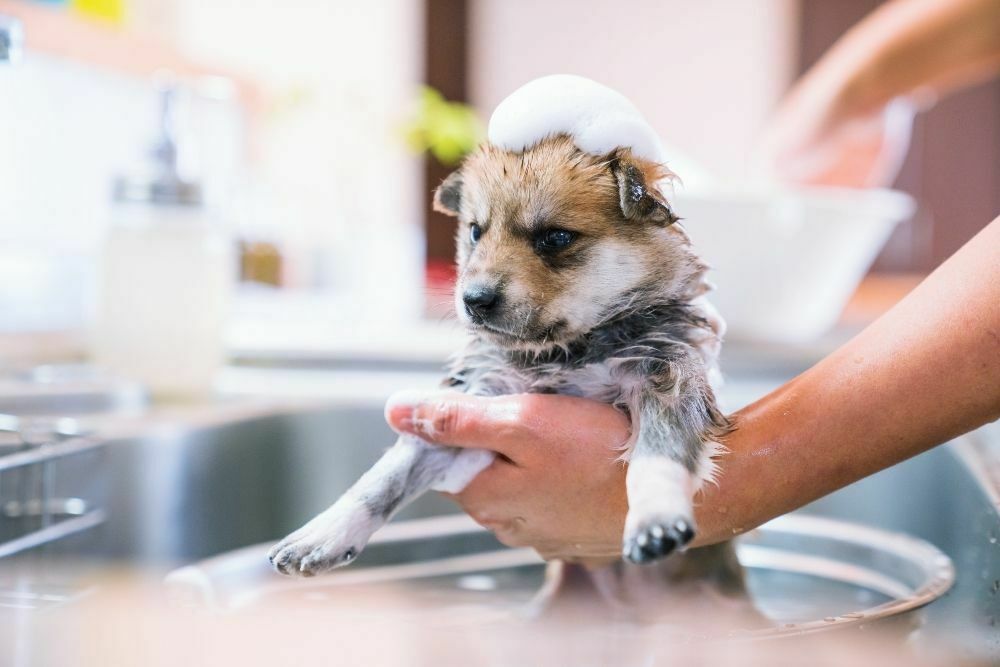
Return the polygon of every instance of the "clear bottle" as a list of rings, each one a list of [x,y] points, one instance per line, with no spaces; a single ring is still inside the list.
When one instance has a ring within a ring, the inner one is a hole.
[[[93,356],[97,364],[144,384],[155,398],[190,400],[210,395],[214,378],[224,359],[223,335],[235,270],[234,252],[229,238],[207,212],[200,186],[179,174],[174,124],[177,88],[166,84],[160,91],[160,128],[147,173],[120,178],[115,182],[113,218],[101,261],[98,301],[93,340]]]

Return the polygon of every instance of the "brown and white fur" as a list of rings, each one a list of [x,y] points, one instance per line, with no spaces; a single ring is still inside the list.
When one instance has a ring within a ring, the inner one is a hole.
[[[626,480],[629,505],[622,550],[624,561],[605,582],[675,575],[698,567],[687,554],[644,573],[628,572],[634,565],[654,562],[684,548],[694,535],[693,494],[716,474],[715,461],[730,425],[717,406],[712,384],[724,324],[707,302],[706,266],[696,257],[661,188],[673,177],[663,166],[638,158],[625,148],[600,157],[584,153],[566,136],[556,134],[517,154],[486,143],[441,184],[435,195],[435,208],[459,218],[457,310],[472,334],[469,345],[453,359],[445,386],[471,394],[556,393],[586,397],[617,406],[630,417],[633,431],[620,456],[628,464]],[[268,556],[279,572],[310,576],[350,562],[399,507],[429,489],[457,492],[494,459],[482,450],[442,448],[405,434],[337,503],[274,547]],[[727,589],[740,589],[741,581],[729,544],[694,552]]]

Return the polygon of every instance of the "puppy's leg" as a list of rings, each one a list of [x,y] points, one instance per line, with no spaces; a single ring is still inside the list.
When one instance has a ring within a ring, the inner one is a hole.
[[[623,548],[623,556],[633,563],[645,563],[667,556],[676,549],[685,546],[694,536],[695,527],[692,508],[693,484],[690,472],[682,464],[659,453],[637,447],[630,461],[626,481],[629,509],[626,520]]]
[[[711,463],[705,453],[715,446],[707,434],[714,432],[724,432],[727,423],[715,407],[710,393],[697,392],[687,396],[683,393],[667,402],[655,396],[645,398],[640,409],[640,423],[636,441],[630,457],[626,480],[629,509],[626,519],[623,547],[623,558],[634,563],[645,563],[664,557],[688,544],[695,535],[692,503],[694,494],[706,476],[711,476]]]
[[[354,561],[374,532],[387,522],[394,512],[430,488],[458,492],[494,459],[492,453],[480,450],[445,448],[429,444],[413,436],[404,435],[336,503],[271,549],[267,556],[278,571],[287,574],[311,576]]]

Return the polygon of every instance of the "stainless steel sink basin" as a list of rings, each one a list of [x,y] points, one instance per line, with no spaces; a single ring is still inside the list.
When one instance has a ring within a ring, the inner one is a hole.
[[[100,474],[94,476],[93,503],[104,508],[109,518],[104,527],[73,545],[74,552],[162,567],[185,563],[246,545],[281,538],[337,499],[396,439],[384,422],[381,407],[360,408],[352,406],[274,414],[209,428],[174,431],[142,438],[111,441],[101,454]],[[398,514],[401,520],[456,512],[455,505],[440,497],[429,494]]]
[[[545,565],[531,549],[506,549],[464,515],[397,522],[380,533],[353,566],[314,580],[291,579],[274,573],[265,560],[266,544],[240,549],[175,571],[166,578],[174,601],[197,608],[236,613],[253,608],[273,609],[292,604],[302,607],[322,606],[316,613],[333,614],[356,605],[356,595],[391,596],[406,603],[386,605],[386,613],[407,614],[426,623],[518,622],[533,613],[531,602],[544,583]],[[825,518],[789,514],[740,539],[737,552],[747,571],[750,593],[759,615],[738,619],[744,623],[738,629],[720,621],[703,630],[683,626],[687,640],[706,640],[791,637],[875,624],[926,605],[948,591],[955,577],[949,558],[928,543],[905,536]],[[601,632],[613,614],[598,604],[588,632]],[[676,593],[669,598],[673,605],[684,605]]]
[[[60,496],[77,497],[103,512],[104,524],[52,545],[0,561],[0,588],[13,570],[26,571],[45,558],[118,562],[165,572],[243,547],[242,557],[258,558],[261,544],[280,538],[328,505],[358,477],[394,439],[377,405],[319,408],[270,414],[218,426],[191,429],[180,427],[142,437],[116,440],[54,468],[53,484]],[[950,558],[958,574],[952,591],[925,607],[920,639],[932,642],[946,641],[976,659],[1000,659],[997,624],[1000,617],[1000,504],[988,485],[974,474],[979,464],[967,438],[866,479],[805,508],[800,515],[841,519],[926,540]],[[465,530],[458,542],[426,539],[405,540],[405,548],[387,551],[371,548],[362,559],[370,566],[428,562],[448,553],[500,555],[502,567],[492,567],[492,584],[474,567],[460,574],[469,586],[495,586],[501,573],[518,572],[519,586],[533,589],[540,579],[539,568],[530,553],[501,550],[487,533]],[[431,494],[402,511],[397,521],[452,514],[457,510],[447,501]],[[843,594],[874,596],[828,613],[835,617],[891,601],[886,589],[856,587]],[[796,600],[826,594],[812,584],[786,581],[780,585]],[[868,570],[904,576],[900,568],[869,552]],[[762,552],[747,540],[742,553],[749,566]],[[770,587],[766,567],[760,566],[751,586]],[[773,618],[810,620],[791,611],[777,609]],[[777,529],[756,547],[769,548],[781,537]],[[11,490],[0,486],[0,500]],[[767,595],[776,605],[782,596]]]

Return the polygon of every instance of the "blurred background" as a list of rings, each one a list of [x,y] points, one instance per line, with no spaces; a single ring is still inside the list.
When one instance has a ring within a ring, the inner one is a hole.
[[[33,0],[0,0],[0,633],[3,664],[151,664],[140,641],[116,657],[78,650],[132,608],[165,609],[163,575],[180,566],[183,597],[222,611],[263,609],[268,624],[275,599],[337,614],[337,624],[359,619],[353,601],[372,605],[371,622],[394,596],[412,636],[392,648],[407,656],[422,640],[412,619],[451,610],[477,621],[526,602],[541,583],[542,567],[533,552],[505,550],[438,496],[425,496],[399,516],[433,522],[404,526],[339,577],[292,589],[267,570],[265,548],[327,506],[371,464],[394,438],[381,416],[385,398],[398,389],[430,389],[464,336],[451,314],[455,222],[430,210],[432,189],[482,140],[491,109],[516,88],[539,75],[566,73],[588,76],[628,96],[660,134],[682,181],[673,201],[719,287],[713,298],[731,327],[723,357],[725,409],[747,405],[806,369],[895,303],[1000,211],[1000,81],[952,95],[916,117],[907,154],[890,189],[796,188],[765,181],[758,160],[760,136],[788,88],[851,26],[882,3],[875,0],[587,0]],[[775,634],[852,629],[901,613],[917,651],[945,644],[971,660],[1000,660],[995,628],[1000,612],[1000,433],[989,427],[838,492],[739,544],[755,597]],[[347,607],[333,605],[337,581],[354,581]],[[170,627],[152,619],[166,646],[187,649]],[[94,569],[116,568],[110,585],[95,585]],[[64,610],[55,628],[35,611]],[[94,592],[121,590],[127,605]],[[315,637],[328,637],[322,615]]]
[[[179,93],[174,122],[182,172],[203,189],[202,209],[232,242],[241,283],[227,304],[226,339],[230,353],[267,352],[420,344],[421,321],[448,315],[454,222],[429,210],[430,191],[480,138],[491,109],[517,86],[539,75],[562,71],[591,77],[631,97],[683,163],[699,165],[697,174],[674,166],[692,187],[704,172],[727,187],[753,181],[753,152],[761,130],[786,88],[845,30],[880,3],[871,0],[676,3],[647,1],[589,3],[586,13],[567,1],[409,0],[376,3],[125,0],[42,2],[3,0],[0,13],[21,20],[24,38],[21,64],[0,68],[0,130],[4,149],[0,169],[0,334],[8,343],[0,358],[80,358],[91,347],[101,283],[99,259],[117,215],[112,185],[143,167],[158,134],[157,71],[172,70]],[[913,216],[896,209],[847,250],[848,275],[822,277],[823,266],[794,267],[817,241],[806,229],[793,245],[764,240],[747,248],[736,218],[719,228],[688,214],[691,231],[714,264],[727,274],[720,296],[735,338],[816,340],[844,315],[851,324],[871,318],[980,229],[1000,205],[1000,145],[994,120],[1000,112],[1000,83],[992,82],[954,96],[917,119],[912,146],[896,185],[917,200]],[[788,269],[765,286],[781,300],[779,312],[756,312],[746,327],[738,303],[760,295],[729,286],[753,283],[762,263],[731,259],[734,246]],[[873,274],[851,302],[847,302],[871,263]],[[804,279],[816,290],[791,288]],[[823,313],[808,315],[820,300]],[[789,239],[787,219],[779,237]],[[173,280],[186,280],[179,265]]]

